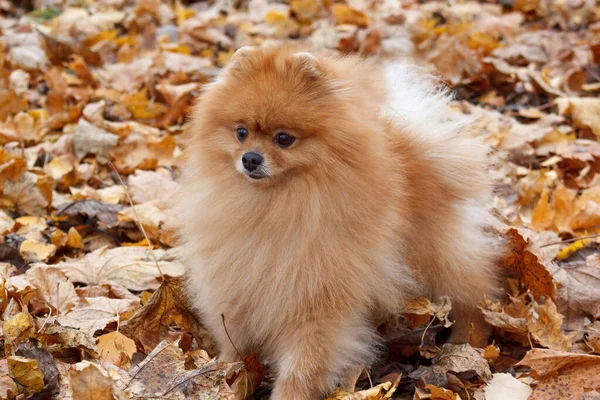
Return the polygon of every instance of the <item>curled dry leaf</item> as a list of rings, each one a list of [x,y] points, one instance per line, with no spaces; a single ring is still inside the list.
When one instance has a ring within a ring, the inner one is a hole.
[[[458,345],[448,344],[444,344],[441,351],[432,361],[432,366],[428,367],[422,366],[410,374],[409,377],[419,381],[424,380],[424,382],[440,387],[446,387],[448,383],[447,372],[461,373],[470,371],[474,372],[486,382],[490,380],[492,376],[488,363],[475,349],[468,344]]]
[[[63,316],[59,316],[57,320],[62,326],[76,328],[93,336],[96,331],[103,329],[110,323],[119,321],[119,315],[136,309],[140,306],[138,301],[122,299],[112,299],[104,297],[90,297],[83,300],[77,307],[69,313]]]
[[[135,396],[145,397],[156,396],[167,399],[208,398],[218,400],[234,400],[233,394],[225,381],[229,367],[228,365],[213,360],[195,369],[185,370],[185,358],[182,351],[176,344],[165,342],[160,343],[140,364],[123,377],[119,383],[119,387],[130,392]],[[167,375],[163,371],[168,371]]]
[[[8,361],[5,359],[0,359],[0,398],[5,399],[10,399],[15,398],[20,391],[19,390],[14,380],[9,376]]]
[[[531,349],[517,365],[530,367],[539,377],[533,389],[533,393],[529,396],[528,400],[552,400],[564,398],[564,394],[568,393],[569,398],[576,399],[582,398],[587,389],[595,389],[600,388],[600,356],[564,352],[541,349]]]
[[[206,329],[200,322],[193,312],[187,296],[184,291],[184,277],[173,278],[169,277],[163,281],[159,288],[155,291],[147,302],[127,321],[122,325],[121,330],[124,334],[137,338],[145,347],[157,345],[156,341],[162,340],[166,335],[171,318],[176,315],[181,315],[184,323],[194,335],[199,346],[211,355],[216,355],[216,345]]]
[[[558,304],[559,310],[566,318],[565,324],[568,329],[573,330],[582,328],[586,317],[596,318],[600,317],[600,256],[593,255],[586,258],[584,263],[579,262],[569,263],[552,263],[548,265],[548,269],[558,284]]]
[[[114,331],[101,336],[97,338],[98,351],[101,359],[122,368],[126,367],[131,365],[131,358],[136,351],[136,347],[135,342],[118,331]]]
[[[179,184],[173,180],[169,171],[164,169],[157,171],[152,171],[136,170],[134,175],[130,175],[128,181],[129,192],[135,205],[152,201],[159,209],[163,210],[167,207],[169,199],[175,194],[179,187]]]
[[[31,359],[20,356],[7,356],[9,374],[23,389],[24,393],[27,395],[31,395],[41,391],[44,387],[44,375],[40,368],[39,360]]]
[[[396,390],[400,379],[398,378],[394,383],[390,382],[386,382],[366,390],[350,393],[339,390],[334,391],[326,400],[380,400],[391,399],[392,395]]]
[[[449,328],[453,323],[448,317],[452,307],[451,299],[447,296],[443,296],[435,303],[424,297],[413,299],[408,302],[403,310],[404,315],[405,314],[428,315],[433,316],[439,319],[444,327]]]
[[[62,272],[56,269],[48,268],[37,265],[29,269],[25,275],[29,280],[38,290],[31,303],[38,303],[37,309],[43,309],[50,305],[54,313],[65,314],[75,307],[79,300],[74,286],[72,282],[68,280]]]
[[[93,363],[86,361],[82,361],[69,368],[70,386],[73,399],[92,400],[113,400],[117,399],[122,400],[126,398],[118,388],[115,383],[101,367]]]
[[[79,259],[71,260],[52,265],[47,265],[46,268],[56,268],[64,272],[71,281],[83,283],[90,285],[97,285],[114,283],[130,290],[140,291],[159,288],[161,275],[152,256],[145,247],[123,247],[111,249],[103,247]],[[165,255],[164,251],[155,250],[154,252],[163,273],[172,276],[181,276],[184,270],[182,265],[174,262],[164,260]]]
[[[511,246],[511,251],[504,260],[504,266],[514,272],[521,283],[527,287],[536,296],[546,296],[554,300],[555,298],[555,289],[552,277],[546,268],[540,262],[535,254],[530,249],[530,243],[523,238],[517,229],[511,228],[507,231],[506,236]]]

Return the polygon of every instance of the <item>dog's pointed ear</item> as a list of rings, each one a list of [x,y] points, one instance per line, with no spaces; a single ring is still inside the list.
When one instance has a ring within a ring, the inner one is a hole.
[[[244,60],[248,58],[251,53],[255,51],[255,47],[249,46],[243,46],[236,51],[232,56],[226,68],[231,72],[239,70]]]
[[[321,69],[320,63],[316,56],[311,53],[307,52],[299,52],[293,54],[290,59],[294,67],[298,69],[303,73],[305,77],[315,80],[321,76]]]

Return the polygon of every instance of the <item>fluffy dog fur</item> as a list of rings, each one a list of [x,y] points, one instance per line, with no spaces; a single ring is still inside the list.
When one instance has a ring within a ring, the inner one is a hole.
[[[229,67],[202,94],[190,120],[190,141],[175,210],[179,218],[183,260],[189,268],[189,295],[221,346],[220,358],[229,362],[239,358],[225,332],[221,318],[223,313],[232,340],[243,356],[255,352],[275,364],[277,377],[272,398],[278,400],[313,400],[348,382],[357,370],[373,361],[377,344],[376,322],[400,309],[408,295],[452,296],[456,321],[451,340],[464,341],[472,321],[477,318],[476,303],[496,289],[494,266],[496,247],[482,229],[488,215],[482,206],[489,196],[485,168],[485,147],[465,136],[469,121],[449,111],[447,95],[435,89],[429,80],[403,65],[381,68],[371,61],[325,54],[309,54],[285,45],[238,50]],[[240,158],[248,150],[263,154],[266,179],[254,180],[244,173]],[[297,137],[287,150],[274,145],[274,136],[282,130]],[[249,136],[242,144],[236,137],[236,129],[243,124]]]

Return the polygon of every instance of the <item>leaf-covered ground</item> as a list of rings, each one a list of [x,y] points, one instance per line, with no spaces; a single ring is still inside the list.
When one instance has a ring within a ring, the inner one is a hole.
[[[388,347],[383,359],[357,380],[357,394],[335,393],[329,399],[478,399],[499,400],[600,399],[600,256],[597,235],[600,231],[600,9],[594,0],[503,0],[483,2],[420,2],[412,0],[295,0],[276,2],[265,0],[221,0],[185,3],[152,0],[0,1],[0,313],[0,398],[121,399],[149,397],[220,399],[267,398],[271,379],[269,369],[250,355],[241,364],[223,364],[214,359],[215,349],[210,336],[187,308],[181,289],[182,266],[175,261],[176,244],[168,223],[167,201],[176,189],[186,111],[203,84],[210,81],[239,46],[290,38],[319,47],[417,63],[437,74],[456,91],[456,112],[478,113],[481,134],[491,146],[496,193],[490,208],[498,219],[497,231],[511,244],[501,266],[505,271],[507,299],[501,303],[485,299],[480,308],[496,332],[489,343],[475,330],[468,345],[443,344],[452,322],[448,317],[450,299],[414,299],[404,313],[380,328]]]

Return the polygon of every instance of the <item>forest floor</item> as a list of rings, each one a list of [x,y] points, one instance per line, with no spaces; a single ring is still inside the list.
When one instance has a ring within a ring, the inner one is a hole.
[[[236,365],[217,362],[213,341],[188,309],[180,288],[183,268],[172,255],[176,244],[167,222],[166,202],[176,189],[185,116],[195,96],[241,46],[292,38],[312,46],[413,62],[440,76],[456,93],[456,112],[478,113],[479,132],[490,146],[496,194],[490,208],[500,223],[496,229],[509,240],[510,250],[501,263],[507,274],[505,303],[485,299],[480,308],[496,332],[488,343],[473,330],[470,345],[446,345],[450,299],[413,299],[406,311],[381,329],[387,345],[386,357],[358,379],[356,394],[337,392],[330,399],[375,400],[392,398],[457,400],[600,399],[600,239],[600,100],[600,7],[592,0],[505,0],[482,2],[421,2],[406,0],[327,0],[179,2],[107,0],[52,1],[16,2],[0,0],[0,314],[0,398],[77,399],[173,398],[232,399],[267,398],[272,374],[251,355]]]

